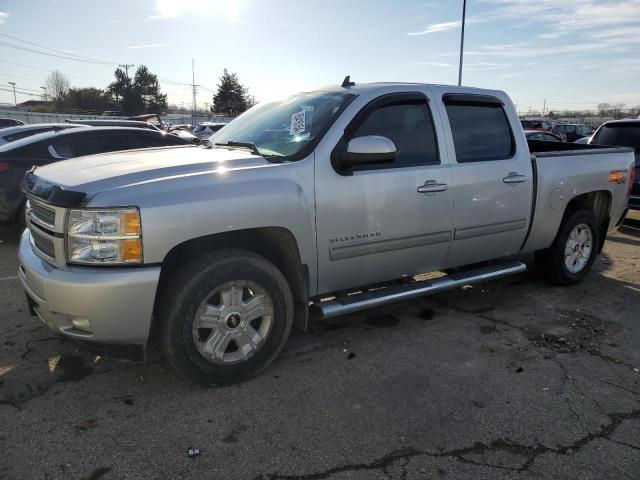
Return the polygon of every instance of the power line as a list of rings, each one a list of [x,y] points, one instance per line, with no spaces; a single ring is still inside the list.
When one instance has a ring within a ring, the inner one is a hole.
[[[1,36],[15,40],[29,45],[34,46],[69,56],[72,56],[82,60],[100,63],[107,63],[114,64],[117,62],[110,62],[94,58],[81,56],[73,53],[55,49],[46,46],[31,42],[6,34],[0,33],[0,37]]]
[[[64,59],[72,61],[77,61],[87,63],[109,65],[117,65],[116,63],[103,61],[86,60],[81,58],[77,58],[55,54],[41,51],[18,45],[13,44],[6,42],[0,42],[0,45],[3,46],[20,50],[43,55]]]
[[[28,65],[24,64],[3,59],[0,59],[0,62],[11,64],[18,66],[35,70],[43,72],[50,73],[51,70],[35,67]],[[102,82],[103,80],[81,76],[70,74],[64,74],[67,76],[87,80],[99,82]]]

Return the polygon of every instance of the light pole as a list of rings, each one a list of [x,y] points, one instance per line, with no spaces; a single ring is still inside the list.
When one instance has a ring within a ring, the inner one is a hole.
[[[458,86],[461,86],[462,74],[463,61],[464,41],[465,24],[466,10],[466,0],[463,0],[463,8],[461,28],[461,37],[460,50],[459,65]]]
[[[14,82],[7,82],[13,87],[14,101],[14,107],[17,108],[17,104],[16,93],[15,89],[16,83]]]

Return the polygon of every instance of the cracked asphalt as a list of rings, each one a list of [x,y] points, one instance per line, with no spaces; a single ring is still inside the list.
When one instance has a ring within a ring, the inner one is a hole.
[[[155,348],[147,364],[131,364],[96,358],[54,335],[34,317],[29,316],[16,273],[17,231],[0,231],[0,479],[244,479],[255,480],[332,479],[626,479],[640,479],[640,230],[625,228],[610,237],[589,278],[581,285],[567,289],[548,286],[533,272],[349,316],[316,326],[310,334],[295,333],[278,361],[260,377],[239,386],[211,389],[194,386],[173,372]],[[188,447],[200,448],[200,456],[188,458]]]

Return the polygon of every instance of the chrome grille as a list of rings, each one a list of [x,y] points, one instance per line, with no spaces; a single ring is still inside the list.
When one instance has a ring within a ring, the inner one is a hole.
[[[30,201],[30,212],[33,217],[37,220],[53,229],[55,227],[56,213],[54,209],[52,209],[33,201]]]
[[[51,259],[55,259],[55,247],[53,241],[43,236],[34,228],[30,228],[31,236],[33,240],[33,244],[37,250],[38,250],[43,254]]]

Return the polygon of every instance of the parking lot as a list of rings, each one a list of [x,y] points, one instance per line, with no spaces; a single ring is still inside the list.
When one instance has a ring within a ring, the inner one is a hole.
[[[179,378],[154,350],[148,364],[128,364],[93,357],[52,334],[38,319],[29,316],[16,272],[17,231],[2,229],[0,249],[0,396],[4,399],[0,407],[0,477],[10,479],[209,478],[213,479],[482,478],[579,478],[638,478],[640,470],[640,233],[625,227],[610,237],[587,282],[574,288],[552,288],[530,273],[342,318],[316,327],[312,333],[294,334],[280,359],[260,377],[235,387],[206,389]],[[188,459],[188,447],[200,448],[200,455]]]

